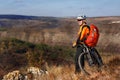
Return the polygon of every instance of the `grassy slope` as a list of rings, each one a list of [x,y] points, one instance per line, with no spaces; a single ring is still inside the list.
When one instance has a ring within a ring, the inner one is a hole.
[[[44,64],[47,62],[50,65],[54,65],[52,64],[58,65],[63,64],[61,65],[73,63],[74,51],[75,50],[70,50],[72,49],[66,46],[51,46],[44,44],[34,44],[27,42],[16,39],[7,38],[7,39],[0,40],[0,72],[1,76],[7,72],[17,69],[19,69],[23,67],[31,66],[35,66],[44,68]],[[2,73],[3,72],[5,73]]]
[[[101,71],[97,72],[92,71],[90,76],[85,75],[83,74],[79,74],[75,75],[74,72],[74,64],[71,64],[69,67],[68,65],[62,66],[50,66],[48,70],[49,74],[47,75],[42,76],[38,76],[37,79],[42,80],[119,80],[120,78],[120,72],[119,74],[120,70],[120,55],[110,55],[112,56],[107,57],[109,56],[101,56],[104,57],[105,68],[104,66]]]
[[[85,75],[81,74],[75,75],[74,72],[74,62],[73,64],[74,58],[74,49],[68,48],[70,47],[62,46],[51,46],[44,44],[34,44],[30,43],[15,39],[5,39],[0,41],[0,64],[0,74],[1,78],[2,76],[10,71],[12,71],[18,69],[22,70],[23,72],[25,69],[25,67],[30,66],[35,66],[40,67],[43,69],[47,69],[49,74],[47,75],[42,76],[38,76],[37,79],[44,80],[60,80],[58,79],[67,80],[77,80],[81,79],[86,80],[94,80],[98,79],[107,80],[111,79],[114,80],[120,79],[120,73],[119,75],[120,65],[120,55],[118,54],[101,54],[102,57],[105,64],[105,67],[101,70],[103,71],[97,72],[95,72],[91,71],[92,75],[87,77]],[[45,65],[44,67],[44,65],[47,61],[48,65],[47,66]]]

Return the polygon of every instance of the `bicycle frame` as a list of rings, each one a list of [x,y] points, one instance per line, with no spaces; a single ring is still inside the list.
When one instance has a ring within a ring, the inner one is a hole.
[[[88,63],[91,64],[90,61],[93,62],[94,62],[91,56],[90,48],[88,48],[84,43],[83,45],[84,47],[83,52],[86,53],[87,59],[89,57],[90,62],[89,60]]]

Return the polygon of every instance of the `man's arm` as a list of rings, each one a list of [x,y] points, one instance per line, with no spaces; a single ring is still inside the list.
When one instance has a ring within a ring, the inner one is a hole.
[[[80,31],[78,31],[76,40],[74,41],[72,47],[75,47],[80,41],[80,35],[82,28],[81,26],[79,30]]]

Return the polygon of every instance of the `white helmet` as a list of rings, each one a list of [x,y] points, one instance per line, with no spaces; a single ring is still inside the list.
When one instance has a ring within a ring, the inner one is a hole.
[[[78,15],[77,20],[86,20],[86,16],[79,16]]]

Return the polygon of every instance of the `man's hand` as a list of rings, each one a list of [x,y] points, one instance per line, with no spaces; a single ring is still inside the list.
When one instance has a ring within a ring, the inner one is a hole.
[[[76,47],[76,42],[74,42],[72,46],[73,48]]]

